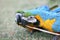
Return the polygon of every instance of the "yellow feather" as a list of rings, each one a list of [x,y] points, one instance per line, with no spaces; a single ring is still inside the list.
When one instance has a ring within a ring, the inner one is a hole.
[[[53,31],[52,28],[53,23],[54,25],[55,19],[49,20],[51,19],[47,19],[45,22],[39,15],[36,15],[35,17],[38,21],[39,19],[40,25],[39,26],[49,31]]]

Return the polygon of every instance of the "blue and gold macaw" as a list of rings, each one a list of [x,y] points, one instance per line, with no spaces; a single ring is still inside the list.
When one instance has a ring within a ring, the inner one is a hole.
[[[54,32],[60,32],[60,7],[54,8],[56,9],[50,10],[50,8],[49,7],[45,5],[46,6],[39,7],[35,9],[29,10],[24,10],[25,15],[28,15],[29,13],[29,16],[34,15],[37,20],[39,20],[40,24],[39,26],[47,30]]]

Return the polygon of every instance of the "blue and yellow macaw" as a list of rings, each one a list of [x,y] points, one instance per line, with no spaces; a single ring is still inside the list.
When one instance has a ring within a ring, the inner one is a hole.
[[[60,10],[60,7],[54,8],[56,9],[50,10],[50,8],[49,7],[45,5],[46,6],[39,7],[35,9],[29,10],[24,10],[25,14],[28,15],[28,13],[30,17],[30,15],[34,15],[37,20],[39,20],[40,24],[39,26],[47,30],[54,32],[60,32],[60,12],[59,14]]]

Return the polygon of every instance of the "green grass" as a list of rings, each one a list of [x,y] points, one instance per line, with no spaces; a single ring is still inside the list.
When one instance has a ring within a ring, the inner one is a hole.
[[[44,4],[46,4],[48,5],[49,4],[49,7],[50,5],[54,5],[54,4],[51,4],[47,1],[46,0],[43,0],[41,1],[41,0],[0,0],[0,40],[51,40],[52,39],[53,35],[47,34],[42,32],[35,32],[34,34],[30,35],[30,33],[25,28],[22,28],[22,27],[18,27],[15,22],[15,15],[17,10],[33,9],[32,8],[35,8]],[[48,3],[48,4],[47,3]]]

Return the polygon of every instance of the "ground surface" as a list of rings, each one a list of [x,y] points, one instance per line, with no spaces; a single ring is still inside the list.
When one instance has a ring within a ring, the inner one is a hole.
[[[47,4],[48,5],[49,3],[49,6],[52,5],[57,4],[56,1],[53,0],[51,4],[50,4],[51,3],[45,0],[0,0],[0,40],[52,40],[53,35],[51,35],[44,33],[40,32],[36,32],[32,35],[30,35],[28,31],[25,31],[27,30],[21,27],[18,27],[15,22],[15,16],[16,10],[23,9],[21,10],[26,9],[31,9],[42,5]],[[54,2],[54,3],[53,4],[53,2]],[[59,3],[59,2],[58,1],[58,3]]]

